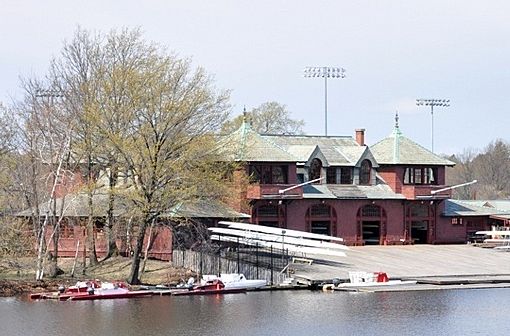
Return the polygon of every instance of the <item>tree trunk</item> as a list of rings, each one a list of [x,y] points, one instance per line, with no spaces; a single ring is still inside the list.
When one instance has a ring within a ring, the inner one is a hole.
[[[87,176],[87,180],[88,184],[87,188],[88,198],[88,211],[87,234],[87,243],[89,252],[88,254],[89,260],[89,264],[93,266],[98,264],[98,261],[95,246],[94,223],[93,201],[92,180],[92,162],[90,154],[88,157],[87,171],[88,169]]]
[[[57,275],[57,268],[58,252],[59,232],[59,228],[60,220],[57,220],[56,198],[53,198],[52,203],[52,223],[53,231],[51,239],[53,243],[53,253],[50,254],[50,265],[48,277],[55,278]]]
[[[143,218],[143,222],[141,224],[136,242],[132,259],[131,269],[127,281],[129,284],[134,285],[140,284],[139,275],[139,270],[142,248],[143,250],[143,244],[145,236],[145,232],[151,221],[151,217],[150,214],[145,214]]]
[[[88,253],[89,263],[92,267],[93,266],[98,264],[97,253],[96,255],[95,245],[94,226],[94,222],[92,217],[89,213],[89,216],[87,224],[87,243]]]
[[[41,231],[39,235],[39,242],[37,259],[36,270],[36,280],[41,280],[43,279],[44,271],[44,265],[43,261],[44,257],[46,244],[45,243],[45,237],[48,218],[47,214],[44,220],[44,221],[41,225]]]
[[[149,229],[149,234],[146,247],[143,261],[140,273],[142,276],[145,271],[146,264],[148,257],[150,247],[152,243],[152,233],[155,221],[155,218],[153,218]]]
[[[119,254],[119,250],[116,244],[114,232],[114,218],[113,214],[114,208],[114,198],[113,189],[116,183],[117,177],[116,178],[117,173],[115,168],[111,167],[109,178],[109,204],[108,209],[107,222],[105,226],[105,231],[107,239],[107,251],[105,259],[106,259]]]

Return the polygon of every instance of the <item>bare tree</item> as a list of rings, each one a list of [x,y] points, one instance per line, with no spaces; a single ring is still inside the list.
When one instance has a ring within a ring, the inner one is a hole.
[[[477,152],[471,149],[464,150],[464,152],[448,158],[456,163],[455,167],[449,168],[447,176],[449,184],[458,184],[474,180],[478,180],[477,184],[457,189],[453,192],[456,198],[467,199],[489,199],[508,198],[510,195],[510,145],[502,140],[496,140],[485,147],[483,151]]]
[[[29,169],[24,171],[19,168],[17,176],[21,182],[28,180],[23,186],[27,202],[34,206],[32,219],[34,223],[38,244],[36,279],[42,279],[45,259],[48,243],[47,239],[48,233],[53,244],[51,256],[51,265],[50,276],[54,276],[57,269],[59,232],[64,202],[61,202],[61,207],[57,208],[56,198],[67,193],[66,189],[74,177],[73,169],[70,165],[70,145],[72,134],[72,128],[71,120],[62,107],[60,100],[55,97],[53,91],[41,91],[41,87],[49,85],[48,81],[44,82],[33,79],[24,80],[22,84],[25,90],[25,97],[12,108],[19,123],[19,134],[18,151],[20,155],[20,163],[28,163]],[[43,216],[40,211],[39,205],[43,200],[47,200],[50,207]]]
[[[510,194],[510,145],[501,140],[496,140],[488,145],[482,154],[478,155],[473,161],[478,179],[482,185],[491,186],[485,190],[490,191],[490,198],[507,198]]]
[[[95,222],[93,202],[94,193],[98,187],[96,181],[98,156],[102,153],[98,146],[101,142],[94,131],[93,121],[100,112],[97,102],[98,88],[97,73],[102,61],[101,44],[101,37],[93,35],[79,28],[71,41],[65,43],[58,58],[53,60],[50,69],[50,76],[54,85],[65,95],[65,107],[68,113],[73,116],[74,123],[73,146],[73,160],[84,163],[84,170],[85,182],[82,186],[88,195],[87,242],[88,258],[90,265],[96,265],[98,261],[95,245],[95,236],[94,227]]]
[[[451,161],[456,163],[454,167],[447,167],[447,184],[454,185],[462,184],[477,179],[473,159],[476,157],[477,153],[474,149],[466,149],[461,153],[447,158]],[[470,185],[455,189],[454,188],[453,193],[454,198],[461,199],[471,199],[475,197],[475,192],[479,186],[477,185]]]
[[[93,43],[100,43],[99,61],[95,64],[94,82],[98,90],[95,94],[96,113],[90,113],[92,131],[102,139],[101,150],[111,167],[112,174],[121,169],[125,171],[122,182],[115,187],[115,193],[130,200],[140,219],[136,233],[132,267],[128,281],[133,284],[139,282],[139,269],[145,235],[152,222],[180,202],[192,201],[214,188],[207,187],[216,176],[210,173],[214,166],[211,162],[218,161],[214,149],[214,138],[209,134],[216,130],[226,118],[228,109],[228,92],[217,93],[210,78],[203,69],[192,70],[190,62],[166,53],[154,44],[143,41],[139,32],[126,30],[119,33],[113,31],[103,39],[99,38]]]
[[[287,109],[286,106],[273,101],[269,102],[266,102],[246,113],[246,115],[241,115],[225,123],[222,127],[222,133],[230,133],[238,128],[246,117],[247,118],[255,131],[265,134],[304,134],[303,130],[304,124],[304,120],[297,120],[290,118],[290,113]]]

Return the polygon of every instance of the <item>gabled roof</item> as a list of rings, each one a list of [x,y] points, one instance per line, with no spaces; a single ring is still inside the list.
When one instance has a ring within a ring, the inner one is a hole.
[[[267,139],[276,144],[297,158],[297,162],[305,163],[309,161],[315,153],[319,153],[323,156],[329,166],[355,166],[368,147],[364,146],[360,146],[352,137],[346,136],[318,136],[296,135],[262,135],[263,138]]]
[[[445,201],[445,209],[443,215],[448,217],[463,216],[510,216],[510,208],[507,206],[510,205],[510,201],[500,200],[502,201],[472,200],[457,200],[449,199]],[[497,208],[492,204],[499,204],[502,208]]]
[[[246,214],[237,212],[225,204],[217,200],[211,199],[202,199],[194,203],[181,203],[171,209],[166,213],[161,214],[161,217],[182,218],[250,218],[251,216]],[[63,198],[56,199],[57,216],[60,216],[60,210],[63,204],[63,212],[62,217],[79,217],[83,218],[88,217],[89,213],[88,202],[88,194],[83,192],[70,194]],[[93,210],[93,217],[106,217],[108,209],[108,201],[109,197],[105,190],[99,190],[92,196]],[[122,216],[127,213],[130,207],[119,197],[115,197],[114,208],[114,217]],[[52,215],[52,205],[49,201],[39,204],[39,216]],[[29,208],[14,215],[17,217],[31,217],[35,212],[36,208]]]
[[[62,217],[88,217],[89,213],[89,207],[88,203],[89,197],[88,193],[84,192],[77,192],[79,193],[70,194],[62,198],[58,198],[55,200],[57,216],[61,215],[59,214],[62,209]],[[99,190],[92,195],[92,201],[93,217],[107,217],[109,195],[105,192]],[[39,204],[39,216],[52,215],[53,204],[51,200]],[[126,212],[127,206],[117,197],[115,197],[115,208],[113,212],[113,216],[118,216]],[[29,217],[36,213],[35,207],[33,208],[26,209],[16,214],[17,217]]]
[[[240,128],[234,132],[221,138],[220,141],[223,147],[227,148],[228,151],[227,156],[229,160],[248,162],[295,162],[299,160],[290,153],[286,151],[277,144],[255,132],[247,122],[243,122]]]
[[[404,164],[409,165],[430,165],[453,166],[454,163],[437,155],[411,140],[403,135],[399,128],[397,123],[391,135],[370,147],[375,158],[379,164],[396,165],[400,165]]]

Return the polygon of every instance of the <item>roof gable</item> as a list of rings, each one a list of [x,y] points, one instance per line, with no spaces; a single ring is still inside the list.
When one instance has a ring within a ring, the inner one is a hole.
[[[328,161],[324,154],[322,152],[319,146],[316,146],[314,150],[310,156],[305,164],[306,166],[310,166],[313,159],[318,159],[322,162],[322,166],[324,167],[328,167],[329,166],[329,162]]]

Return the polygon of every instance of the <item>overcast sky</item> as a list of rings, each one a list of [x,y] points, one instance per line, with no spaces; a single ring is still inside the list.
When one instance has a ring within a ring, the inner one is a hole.
[[[434,152],[452,154],[468,148],[480,149],[499,137],[510,142],[508,109],[510,97],[510,1],[461,1],[362,0],[310,1],[246,0],[118,1],[98,0],[78,1],[0,0],[0,100],[7,104],[20,97],[19,76],[41,76],[46,72],[51,57],[58,55],[63,41],[71,39],[78,25],[86,29],[107,32],[113,28],[140,27],[146,39],[154,41],[203,67],[215,77],[217,87],[232,90],[233,114],[241,113],[244,105],[248,109],[273,100],[286,105],[294,119],[304,119],[306,134],[324,134],[324,83],[322,79],[302,77],[305,66],[335,66],[346,68],[346,78],[328,80],[328,135],[353,135],[356,128],[365,128],[367,144],[373,144],[390,134],[393,128],[395,111],[399,111],[401,131],[407,136],[427,148],[431,148],[431,117],[429,107],[416,107],[415,98],[451,99],[451,106],[434,110]]]

